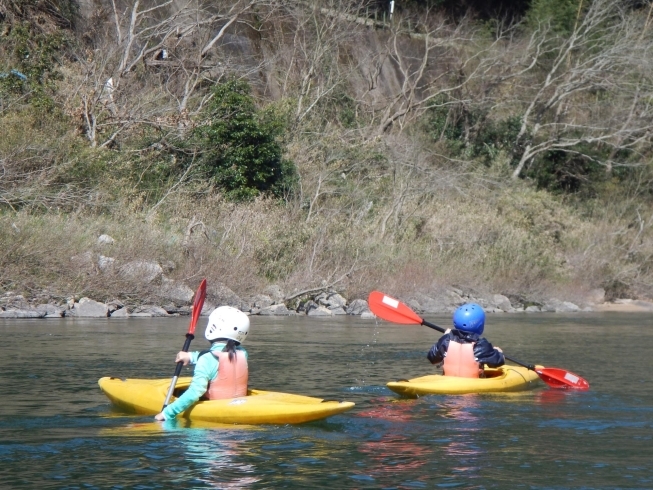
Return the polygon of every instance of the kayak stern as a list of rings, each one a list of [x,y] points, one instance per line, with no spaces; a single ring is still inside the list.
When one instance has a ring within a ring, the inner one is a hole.
[[[408,380],[403,380],[387,383],[387,387],[393,391],[405,397],[414,398],[421,396],[433,394],[458,394],[481,393],[514,392],[529,390],[537,387],[539,379],[537,373],[518,366],[502,366],[495,369],[488,368],[484,370],[485,378],[466,378],[451,376],[444,376],[439,374],[429,375]]]

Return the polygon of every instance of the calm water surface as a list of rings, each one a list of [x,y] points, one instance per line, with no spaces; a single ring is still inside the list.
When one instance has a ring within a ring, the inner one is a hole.
[[[653,316],[634,314],[589,314],[569,315],[490,315],[485,335],[515,359],[573,370],[591,382],[590,392],[562,392],[542,387],[525,393],[499,395],[430,396],[415,400],[401,400],[384,386],[387,381],[427,374],[433,370],[424,355],[439,333],[420,326],[401,326],[354,319],[254,318],[248,344],[251,387],[357,402],[354,410],[322,421],[295,426],[229,427],[192,426],[182,420],[157,424],[149,417],[127,415],[114,411],[96,384],[101,376],[171,378],[174,356],[183,344],[189,318],[114,320],[0,320],[2,343],[0,349],[0,488],[112,489],[201,488],[331,488],[610,489],[653,488],[653,391],[650,372],[653,347]],[[190,347],[205,349],[207,342],[199,337]],[[432,321],[447,326],[448,317],[428,317]],[[203,333],[205,318],[197,330]]]

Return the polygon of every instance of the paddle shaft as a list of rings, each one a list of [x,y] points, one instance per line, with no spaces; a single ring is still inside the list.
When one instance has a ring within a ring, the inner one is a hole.
[[[183,367],[183,361],[179,361],[176,366],[176,367],[169,389],[164,402],[163,409],[167,407],[172,396],[179,376]],[[194,334],[187,333],[185,343],[181,351],[188,352],[191,342],[194,338]]]
[[[504,358],[514,363],[525,367],[530,370],[535,371],[535,366],[531,364],[526,364],[517,360],[507,356],[504,354]],[[422,319],[421,324],[428,327],[443,333],[447,332],[445,329],[427,321]]]
[[[203,279],[195,295],[191,313],[191,320],[184,345],[182,349],[184,352],[188,352],[191,342],[194,338],[194,333],[197,322],[201,313],[206,295],[206,279]],[[175,372],[165,399],[162,410],[166,408],[172,396],[180,373],[183,366],[183,362],[179,361],[176,366]]]

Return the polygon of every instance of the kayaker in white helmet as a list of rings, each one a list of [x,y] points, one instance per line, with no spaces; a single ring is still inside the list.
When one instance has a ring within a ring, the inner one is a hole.
[[[205,334],[206,339],[212,344],[208,351],[185,352],[179,351],[174,362],[183,362],[184,365],[195,364],[194,374],[188,389],[176,400],[156,415],[155,419],[160,421],[172,419],[198,401],[202,396],[210,400],[241,397],[247,395],[248,368],[247,351],[239,345],[246,339],[249,332],[250,324],[248,316],[238,309],[228,306],[222,306],[215,309],[209,316]]]
[[[443,371],[445,376],[454,376],[470,378],[477,378],[483,374],[483,365],[490,367],[499,367],[505,363],[505,359],[501,349],[493,347],[484,337],[480,337],[484,330],[485,318],[485,312],[480,305],[473,303],[468,303],[457,308],[453,315],[453,321],[454,329],[447,329],[442,337],[432,347],[428,353],[427,357],[432,364],[442,363]]]

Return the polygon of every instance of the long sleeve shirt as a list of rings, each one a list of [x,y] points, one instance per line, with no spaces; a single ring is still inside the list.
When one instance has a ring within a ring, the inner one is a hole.
[[[206,392],[210,381],[216,379],[219,368],[219,361],[215,355],[201,355],[209,353],[206,351],[196,351],[191,353],[191,357],[190,364],[195,364],[194,373],[191,382],[187,390],[176,400],[165,408],[162,412],[166,420],[172,419],[198,401]],[[218,352],[222,351],[226,344],[224,343],[213,343],[209,352]],[[236,349],[244,352],[247,359],[247,351],[239,346]]]

